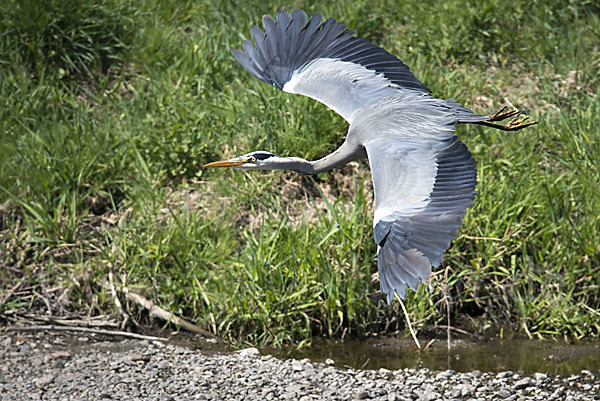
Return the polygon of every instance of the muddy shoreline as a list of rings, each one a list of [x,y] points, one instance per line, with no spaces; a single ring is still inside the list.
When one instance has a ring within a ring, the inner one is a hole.
[[[181,345],[143,340],[104,338],[100,336],[63,333],[37,332],[4,332],[0,340],[0,400],[76,400],[95,399],[172,400],[280,400],[351,400],[355,399],[396,400],[496,399],[517,400],[600,400],[600,372],[584,370],[576,375],[565,376],[542,373],[529,374],[507,371],[498,373],[494,372],[417,369],[377,370],[347,368],[332,360],[322,363],[304,359],[281,359],[252,348],[231,352],[210,339],[198,341],[194,349]]]

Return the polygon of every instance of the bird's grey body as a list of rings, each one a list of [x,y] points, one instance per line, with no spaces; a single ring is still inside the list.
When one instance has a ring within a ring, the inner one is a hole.
[[[476,170],[474,161],[466,146],[453,134],[458,123],[481,123],[503,128],[490,123],[503,116],[479,116],[452,99],[444,100],[432,97],[428,88],[418,81],[403,62],[379,47],[357,37],[342,24],[330,19],[322,23],[320,16],[314,15],[309,19],[302,10],[290,12],[278,12],[276,21],[269,16],[263,17],[265,32],[254,26],[251,31],[256,46],[245,40],[243,44],[244,52],[233,50],[233,56],[254,76],[287,92],[308,96],[325,104],[346,119],[350,125],[346,139],[336,151],[320,160],[310,161],[295,157],[264,156],[267,152],[256,152],[226,161],[212,163],[206,166],[234,166],[247,169],[288,169],[304,174],[314,174],[335,168],[357,159],[368,158],[372,173],[375,198],[374,224],[374,238],[378,246],[378,266],[381,289],[390,303],[395,292],[404,299],[409,287],[416,291],[420,281],[425,281],[430,277],[432,265],[437,267],[475,197]],[[527,125],[514,124],[516,130]]]

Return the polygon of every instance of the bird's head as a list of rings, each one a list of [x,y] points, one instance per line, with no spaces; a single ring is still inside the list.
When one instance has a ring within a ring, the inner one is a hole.
[[[278,166],[283,158],[266,151],[256,151],[241,156],[230,159],[213,162],[203,165],[204,168],[221,167],[230,167],[243,170],[253,170],[257,169],[268,170],[278,169]]]

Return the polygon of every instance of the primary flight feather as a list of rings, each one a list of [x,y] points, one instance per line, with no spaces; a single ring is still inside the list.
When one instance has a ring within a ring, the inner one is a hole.
[[[518,130],[535,123],[519,117],[518,110],[501,111],[491,116],[477,115],[452,99],[443,100],[432,97],[429,89],[414,76],[406,64],[383,49],[355,36],[345,25],[330,18],[323,22],[320,15],[307,16],[302,10],[278,12],[275,18],[263,16],[264,31],[255,26],[250,30],[255,45],[246,40],[242,45],[243,51],[233,49],[232,54],[241,65],[255,77],[290,93],[305,95],[323,103],[341,115],[350,125],[345,141],[336,151],[315,162],[296,157],[281,157],[265,151],[252,152],[233,159],[209,163],[204,167],[230,167],[242,169],[291,170],[304,174],[317,174],[361,158],[368,158],[372,173],[375,200],[374,221],[374,238],[378,246],[378,267],[381,289],[390,304],[395,292],[404,299],[408,288],[415,290],[431,276],[431,266],[439,266],[451,240],[455,237],[463,217],[475,198],[476,168],[469,149],[453,134],[458,123],[481,124],[505,130]],[[494,123],[509,117],[516,117],[504,126]]]

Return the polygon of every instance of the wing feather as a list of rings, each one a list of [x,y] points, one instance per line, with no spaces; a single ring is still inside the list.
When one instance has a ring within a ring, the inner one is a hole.
[[[395,292],[404,299],[408,287],[416,291],[420,281],[425,281],[430,277],[432,265],[439,266],[442,261],[442,256],[455,236],[468,207],[472,205],[475,194],[476,170],[472,156],[465,146],[453,134],[450,139],[423,143],[421,148],[416,148],[401,137],[367,143],[366,147],[372,170],[375,194],[375,211],[376,219],[374,223],[375,241],[379,244],[378,267],[382,290],[390,303]]]
[[[236,50],[232,51],[234,56],[246,70],[259,79],[292,93],[303,94],[322,102],[339,113],[350,122],[352,113],[359,107],[382,98],[392,95],[399,90],[410,90],[423,93],[430,93],[429,89],[416,79],[406,64],[383,49],[363,39],[354,36],[353,32],[331,18],[324,21],[321,15],[316,14],[308,18],[303,11],[297,10],[290,13],[283,11],[278,12],[275,19],[267,15],[263,17],[264,32],[256,26],[251,28],[251,34],[256,46],[249,46],[249,42],[243,42],[243,52]]]

